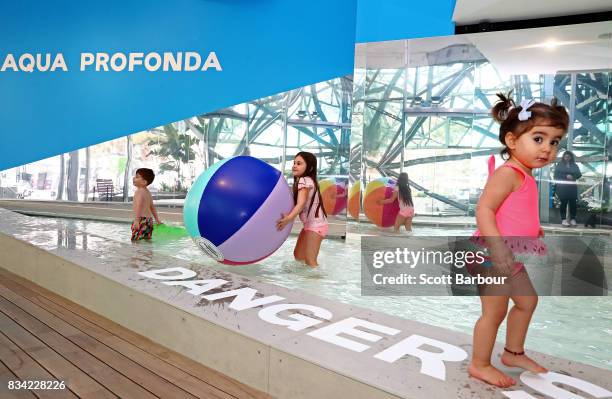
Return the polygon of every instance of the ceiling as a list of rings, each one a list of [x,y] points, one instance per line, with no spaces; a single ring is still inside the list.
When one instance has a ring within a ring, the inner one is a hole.
[[[468,35],[470,40],[495,67],[502,74],[554,73],[560,71],[570,71],[612,69],[612,21],[595,23],[499,32],[492,32]],[[555,43],[559,44],[553,47]]]
[[[506,0],[456,0],[452,21],[459,25],[464,25],[475,24],[486,21],[493,22],[510,21],[563,16],[592,13],[612,10],[612,0],[514,0],[510,1]]]
[[[368,69],[391,68],[402,68],[405,64],[405,51],[407,50],[409,66],[443,64],[445,58],[451,63],[453,59],[460,60],[472,60],[484,58],[491,62],[502,75],[529,74],[529,73],[550,74],[560,71],[571,71],[612,69],[612,20],[596,23],[481,33],[430,38],[369,43],[356,45],[356,68],[366,65]],[[557,47],[551,48],[553,43],[557,43]]]

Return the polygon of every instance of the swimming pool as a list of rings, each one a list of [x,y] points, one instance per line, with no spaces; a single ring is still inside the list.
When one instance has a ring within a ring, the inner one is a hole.
[[[295,262],[292,253],[296,237],[291,235],[279,250],[259,264],[240,267],[225,266],[205,257],[189,238],[166,240],[160,239],[136,244],[150,247],[152,254],[162,254],[229,271],[292,289],[298,289],[333,300],[376,310],[396,316],[471,334],[473,326],[480,314],[479,298],[475,297],[397,297],[361,296],[360,271],[360,244],[357,236],[350,236],[346,242],[339,240],[324,240],[319,258],[320,267],[313,270]],[[548,354],[612,370],[612,302],[609,297],[541,297],[527,340],[527,347]],[[89,234],[113,240],[129,243],[130,229],[129,224],[56,218],[52,219],[58,226],[58,241],[77,248],[95,245],[96,240],[86,240]],[[414,234],[430,236],[468,235],[472,230],[459,228],[416,227]],[[505,333],[505,324],[499,334],[498,339],[503,340]]]

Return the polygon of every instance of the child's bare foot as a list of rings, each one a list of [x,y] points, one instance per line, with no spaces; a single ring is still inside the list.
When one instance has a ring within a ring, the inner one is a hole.
[[[501,361],[505,366],[512,367],[518,367],[529,371],[535,373],[544,373],[549,371],[523,353],[519,354],[511,353],[505,350],[501,357]]]
[[[469,365],[468,371],[469,375],[473,377],[481,380],[492,385],[502,388],[506,388],[516,384],[516,381],[512,378],[491,365],[483,366],[475,366],[473,363]]]

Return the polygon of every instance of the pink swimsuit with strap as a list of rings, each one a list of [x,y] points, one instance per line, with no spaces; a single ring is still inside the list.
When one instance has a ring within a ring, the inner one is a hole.
[[[513,164],[506,163],[499,167],[509,167],[522,176],[523,181],[518,190],[511,192],[497,210],[495,215],[497,227],[506,244],[514,254],[521,253],[543,255],[548,251],[544,242],[538,238],[540,230],[540,225],[538,203],[538,191],[535,179]],[[487,247],[487,243],[478,230],[472,235],[472,241],[482,247]],[[491,156],[488,162],[489,177],[493,174],[495,167],[495,157]],[[522,263],[518,262],[514,274],[524,268]]]
[[[395,186],[394,190],[397,195],[397,200],[399,204],[399,215],[406,218],[407,217],[414,217],[414,207],[408,204],[409,203],[405,203],[400,199],[399,192],[399,187]]]
[[[306,204],[299,216],[304,226],[304,231],[312,231],[322,237],[327,235],[329,226],[326,218],[323,212],[323,204],[320,204],[318,194],[313,180],[309,177],[301,177],[298,181],[298,190],[304,188],[308,189],[308,195]],[[317,207],[319,208],[317,212]]]

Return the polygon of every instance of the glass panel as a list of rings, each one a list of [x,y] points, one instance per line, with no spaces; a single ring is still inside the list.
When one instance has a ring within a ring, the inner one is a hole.
[[[266,162],[282,171],[283,149],[285,140],[284,135],[284,111],[287,99],[286,94],[282,94],[261,99],[248,104],[249,122],[248,146],[250,155]]]
[[[357,113],[352,129],[362,128],[363,154],[362,177],[365,183],[380,176],[396,176],[402,170],[409,174],[417,214],[422,215],[473,215],[475,206],[487,178],[487,158],[495,154],[497,166],[504,162],[499,156],[499,126],[490,115],[490,110],[497,99],[496,93],[510,93],[516,102],[526,99],[548,102],[554,97],[571,112],[571,125],[567,137],[561,144],[561,152],[572,149],[583,177],[578,181],[578,221],[583,222],[606,211],[609,200],[609,183],[603,178],[609,174],[607,165],[610,128],[610,67],[612,63],[611,38],[604,33],[595,44],[574,44],[559,55],[552,50],[530,50],[513,44],[523,31],[509,31],[469,35],[361,44],[356,47],[356,72],[362,73],[363,89],[355,92],[355,97],[364,99],[363,116]],[[560,223],[559,199],[555,194],[554,173],[557,163],[535,171],[540,193],[540,214],[542,222]],[[529,63],[515,56],[513,51],[532,51]],[[580,34],[579,26],[554,28],[567,30],[567,35]],[[562,66],[576,66],[568,72],[555,72]],[[604,24],[589,27],[589,32],[605,28]]]
[[[353,109],[351,121],[350,144],[349,175],[349,188],[347,214],[351,221],[359,222],[361,220],[362,208],[362,193],[365,186],[364,181],[365,176],[363,170],[365,163],[363,159],[363,126],[365,99],[366,77],[366,68],[365,45],[357,44],[355,56],[355,66],[353,86]],[[355,226],[355,230],[348,230],[358,232],[358,226]],[[348,228],[353,225],[349,224]]]

